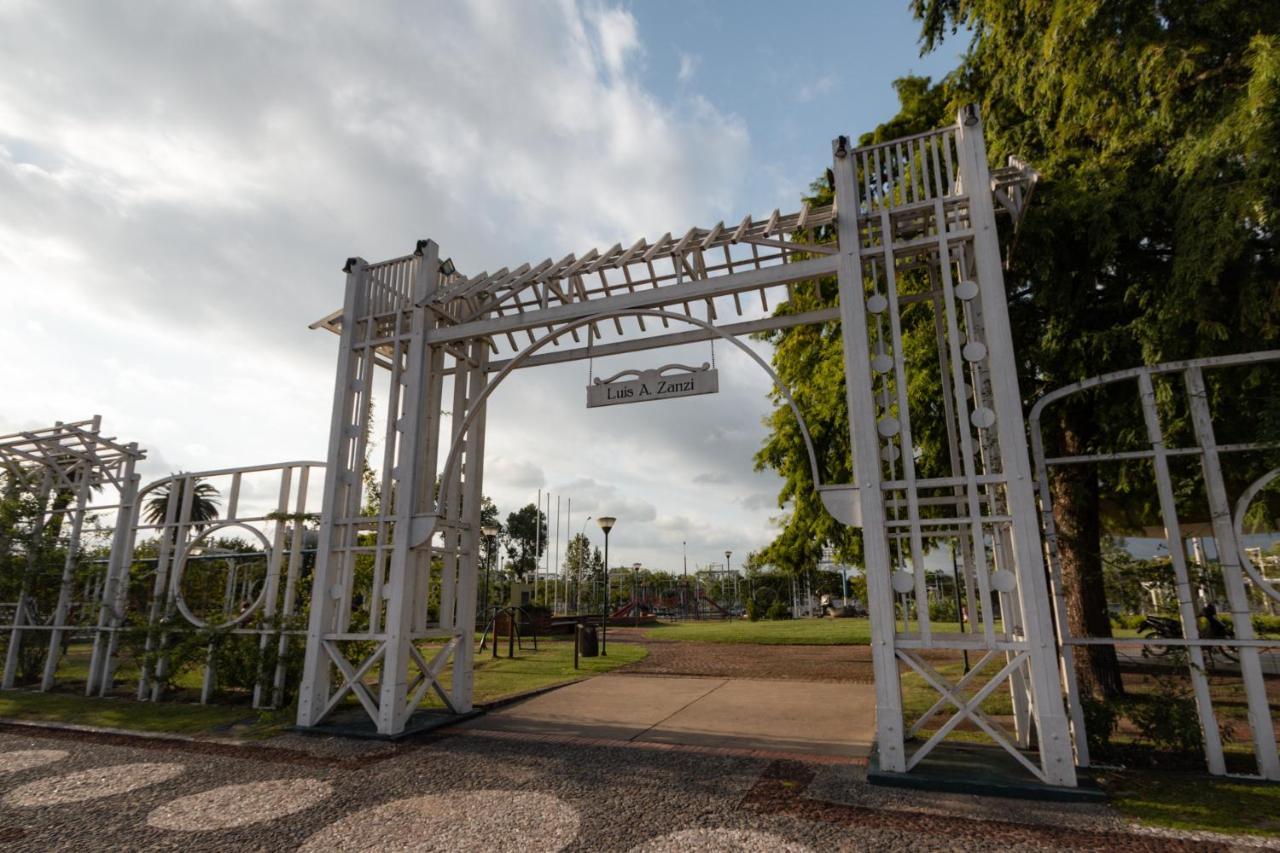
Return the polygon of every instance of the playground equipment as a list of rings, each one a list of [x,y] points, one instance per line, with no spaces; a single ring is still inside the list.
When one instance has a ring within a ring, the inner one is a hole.
[[[697,577],[674,579],[671,583],[660,586],[652,583],[640,583],[631,598],[614,610],[610,617],[611,621],[650,615],[673,620],[730,618],[731,612],[706,593],[703,585]]]
[[[536,623],[527,609],[516,604],[494,608],[483,630],[479,647],[482,652],[487,645],[491,646],[491,657],[498,658],[498,634],[503,624],[507,628],[508,640],[507,658],[513,658],[516,649],[524,650],[524,641],[527,635],[532,641],[534,651],[538,651],[538,635]]]

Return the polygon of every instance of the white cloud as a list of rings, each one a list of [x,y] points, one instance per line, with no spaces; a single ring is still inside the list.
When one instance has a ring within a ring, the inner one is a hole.
[[[834,75],[826,74],[801,85],[797,93],[797,97],[800,102],[809,102],[829,93],[833,90],[836,82]]]
[[[700,62],[700,58],[695,55],[681,52],[680,61],[677,76],[678,82],[685,83],[692,79]]]
[[[0,432],[101,413],[108,432],[149,448],[144,474],[324,457],[336,340],[305,325],[340,304],[342,260],[357,253],[371,260],[402,254],[429,235],[469,274],[740,216],[750,141],[743,122],[702,97],[661,98],[641,84],[636,67],[645,54],[634,19],[627,10],[594,2],[494,3],[478,1],[426,9],[413,2],[388,5],[93,3],[0,5],[0,323],[0,383],[6,390]],[[742,548],[768,539],[764,517],[721,495],[771,489],[776,480],[749,470],[767,405],[758,369],[727,355],[719,397],[602,415],[582,411],[580,366],[517,374],[490,407],[486,489],[507,513],[547,483],[579,504],[606,502],[623,519],[615,543],[649,562],[672,557],[670,519],[685,518],[691,549]],[[719,424],[716,442],[705,441],[707,422]],[[692,483],[699,472],[718,479]]]
[[[638,37],[635,19],[629,12],[618,8],[602,8],[596,9],[589,13],[598,35],[598,47],[607,69],[612,76],[624,74],[629,56],[639,51],[641,46]]]
[[[503,482],[517,488],[526,489],[538,489],[546,486],[546,476],[541,467],[526,459],[513,459],[504,455],[497,455],[486,459],[486,468],[490,478],[495,476]]]

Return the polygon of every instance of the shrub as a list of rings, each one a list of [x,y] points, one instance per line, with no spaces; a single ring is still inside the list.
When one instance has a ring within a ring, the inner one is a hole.
[[[1251,619],[1255,632],[1263,637],[1274,636],[1280,636],[1280,616],[1274,616],[1269,614],[1255,613]],[[1230,626],[1232,625],[1232,615],[1223,613],[1218,616],[1223,622]]]
[[[1203,747],[1203,736],[1194,700],[1186,686],[1166,676],[1158,679],[1159,691],[1149,696],[1134,696],[1124,700],[1125,714],[1138,730],[1142,739],[1158,748],[1186,752],[1200,752]]]
[[[1121,614],[1112,613],[1111,616],[1111,621],[1113,628],[1135,630],[1139,629],[1148,616],[1145,613]]]
[[[1115,751],[1112,741],[1119,719],[1116,706],[1108,701],[1084,697],[1082,700],[1089,751],[1092,759],[1106,759],[1114,756]]]
[[[48,649],[48,632],[32,630],[22,632],[19,649],[15,677],[15,684],[20,685],[34,684],[40,681]],[[0,643],[0,662],[7,655],[8,645],[11,634],[6,631]]]
[[[749,620],[753,622],[759,621],[762,615],[760,605],[753,599],[748,599],[745,610],[746,615]]]
[[[1280,636],[1280,615],[1258,614],[1254,614],[1252,620],[1256,632],[1262,635],[1273,636]]]
[[[782,620],[790,618],[790,614],[789,609],[783,601],[775,601],[769,607],[765,615],[767,619],[774,620]]]
[[[952,622],[958,622],[958,617],[955,599],[943,599],[930,600],[929,607],[929,617],[931,621]]]

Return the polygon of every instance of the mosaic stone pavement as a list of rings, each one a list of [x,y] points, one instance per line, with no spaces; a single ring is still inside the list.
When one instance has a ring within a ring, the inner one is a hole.
[[[288,736],[250,745],[136,738],[0,726],[0,850],[56,850],[547,851],[670,851],[985,850],[989,849],[1172,850],[1228,850],[1240,841],[1137,830],[1100,805],[1058,805],[909,792],[867,786],[862,765],[844,760],[820,762],[725,750],[502,736],[474,732],[397,745]]]

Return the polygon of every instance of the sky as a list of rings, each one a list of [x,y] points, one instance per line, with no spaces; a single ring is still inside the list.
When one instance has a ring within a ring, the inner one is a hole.
[[[650,0],[646,2],[256,3],[0,2],[0,434],[102,414],[105,432],[146,447],[143,482],[169,473],[325,457],[338,339],[306,326],[341,304],[344,259],[398,257],[428,236],[467,274],[742,218],[797,210],[801,193],[829,165],[832,138],[869,130],[896,112],[892,80],[908,73],[942,76],[957,64],[962,38],[922,59],[907,1],[807,4],[798,12],[776,3]],[[690,569],[762,548],[774,535],[779,478],[753,469],[752,456],[764,439],[769,379],[745,355],[718,345],[719,395],[586,411],[587,365],[580,363],[517,372],[493,396],[488,415],[485,491],[506,515],[544,490],[574,504],[560,531],[581,530],[588,515],[615,515],[610,563],[679,569],[685,541]],[[710,357],[702,345],[595,364],[596,372]]]

